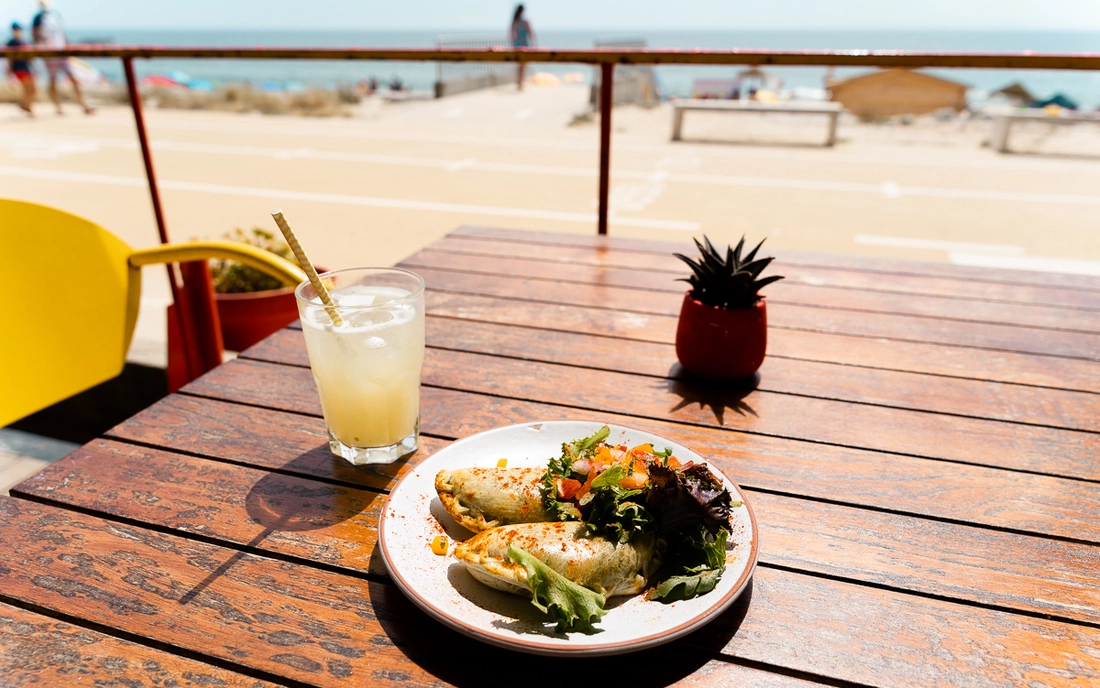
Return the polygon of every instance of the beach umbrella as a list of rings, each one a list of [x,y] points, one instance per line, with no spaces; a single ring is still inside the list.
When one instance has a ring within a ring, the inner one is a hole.
[[[148,75],[140,79],[140,85],[144,87],[152,87],[161,86],[170,87],[181,86],[184,85],[165,75]]]

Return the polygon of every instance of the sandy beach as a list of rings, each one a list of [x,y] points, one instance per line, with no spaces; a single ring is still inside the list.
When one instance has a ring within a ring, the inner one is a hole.
[[[1100,237],[1094,222],[1100,203],[1100,127],[1026,125],[1012,131],[1013,154],[999,154],[988,147],[991,120],[918,118],[906,123],[862,123],[849,115],[841,119],[836,147],[824,148],[825,119],[809,115],[687,113],[683,142],[670,143],[671,111],[668,104],[649,110],[628,106],[613,111],[611,235],[682,240],[705,233],[716,241],[735,241],[743,234],[774,247],[1008,267],[1100,273]],[[486,90],[443,99],[394,103],[371,97],[351,107],[347,117],[315,118],[147,108],[146,116],[170,234],[174,241],[217,236],[236,227],[269,226],[269,208],[281,205],[315,262],[332,267],[394,263],[463,223],[594,234],[598,151],[598,119],[577,120],[588,102],[587,86]],[[157,238],[131,112],[126,106],[104,106],[88,118],[72,107],[60,118],[43,102],[32,121],[7,105],[0,114],[0,183],[3,195],[58,206],[104,225],[136,247],[154,244]],[[164,314],[169,292],[161,270],[146,270],[141,320],[131,359],[163,366]]]

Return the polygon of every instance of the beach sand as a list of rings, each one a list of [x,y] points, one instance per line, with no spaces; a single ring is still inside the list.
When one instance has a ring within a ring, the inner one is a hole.
[[[1100,233],[1095,230],[1100,203],[1100,125],[1055,128],[1034,124],[1013,129],[1013,154],[998,154],[987,146],[991,121],[917,117],[910,123],[865,123],[842,117],[835,148],[824,148],[825,118],[806,115],[686,114],[683,142],[670,143],[671,109],[666,105],[648,110],[624,106],[613,111],[611,235],[681,240],[706,233],[716,242],[768,239],[769,247],[1100,273]],[[274,227],[267,212],[276,205],[283,208],[314,262],[331,267],[392,264],[463,224],[594,234],[598,154],[598,116],[576,121],[588,102],[587,86],[486,90],[438,100],[391,103],[372,97],[351,108],[350,117],[310,118],[148,108],[146,115],[170,238],[217,237],[235,227]],[[12,105],[0,112],[0,181],[3,196],[36,201],[74,212],[102,224],[136,247],[156,244],[157,235],[131,112],[127,107],[106,106],[87,118],[70,105],[64,118],[40,103],[36,120],[25,119]],[[142,313],[130,359],[147,364],[164,365],[164,310],[169,294],[162,269],[146,269]]]

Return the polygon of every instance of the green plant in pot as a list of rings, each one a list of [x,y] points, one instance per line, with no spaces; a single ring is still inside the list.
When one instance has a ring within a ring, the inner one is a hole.
[[[764,241],[743,256],[745,237],[734,247],[727,246],[725,251],[719,251],[705,235],[703,243],[694,240],[701,257],[695,260],[679,253],[673,254],[691,267],[692,276],[679,280],[688,282],[692,287],[684,296],[676,335],[676,353],[681,365],[690,372],[702,377],[725,380],[744,378],[756,372],[764,360],[767,341],[766,299],[758,293],[762,287],[784,278],[780,276],[759,277],[774,258],[755,258]]]
[[[210,268],[215,294],[215,300],[225,348],[235,351],[244,350],[297,319],[298,313],[292,287],[284,287],[276,280],[255,269],[230,260],[210,260]],[[222,236],[227,240],[236,241],[261,248],[294,263],[293,253],[282,237],[258,227],[246,231],[239,228]]]

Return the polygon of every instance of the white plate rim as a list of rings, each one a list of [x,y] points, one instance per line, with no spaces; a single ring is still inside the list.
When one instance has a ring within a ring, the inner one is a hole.
[[[406,481],[414,477],[415,470],[407,472],[391,490],[382,509],[378,524],[378,546],[389,575],[397,586],[414,604],[436,620],[463,634],[491,645],[506,649],[547,656],[591,657],[612,655],[638,651],[665,644],[690,633],[708,623],[731,606],[745,590],[757,566],[759,550],[759,532],[754,512],[739,486],[727,477],[717,466],[689,448],[691,452],[703,459],[711,470],[732,488],[748,513],[750,525],[750,550],[748,562],[732,587],[713,604],[672,629],[628,640],[574,647],[546,644],[536,639],[500,637],[476,625],[464,622],[424,599],[394,565],[387,546],[385,522],[393,496],[399,493]],[[427,458],[417,469],[423,466],[442,452],[479,439],[486,434],[507,430],[549,425],[587,423],[596,426],[609,425],[613,430],[617,429],[646,434],[679,446],[685,445],[665,439],[653,432],[605,422],[570,419],[558,419],[527,422],[496,427],[466,437],[456,441]]]

